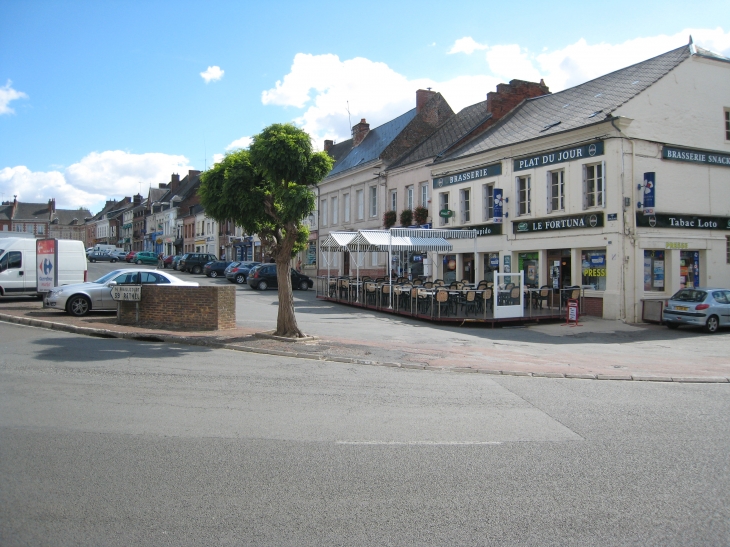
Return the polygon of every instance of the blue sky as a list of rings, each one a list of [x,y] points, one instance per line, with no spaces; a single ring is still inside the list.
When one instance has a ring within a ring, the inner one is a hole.
[[[554,92],[685,44],[691,32],[699,45],[730,56],[730,27],[727,1],[703,2],[700,10],[679,2],[528,2],[512,3],[470,2],[392,2],[340,3],[302,2],[68,1],[0,0],[0,193],[3,199],[43,202],[54,196],[59,208],[90,207],[95,213],[106,198],[119,198],[168,180],[171,173],[203,168],[271,123],[292,121],[309,131],[318,147],[326,137],[341,140],[349,138],[348,103],[352,124],[365,117],[373,128],[415,106],[415,89],[429,86],[442,93],[455,110],[484,99],[497,83],[515,78],[544,81]]]

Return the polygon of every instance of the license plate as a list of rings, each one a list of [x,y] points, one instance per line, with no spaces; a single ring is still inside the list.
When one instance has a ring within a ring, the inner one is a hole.
[[[675,309],[681,311],[688,311],[689,308],[686,306],[675,306]]]

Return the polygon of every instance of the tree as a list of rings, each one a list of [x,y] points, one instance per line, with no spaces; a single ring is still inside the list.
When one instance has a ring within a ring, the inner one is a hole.
[[[310,135],[290,124],[273,124],[255,136],[248,150],[240,150],[227,154],[224,159],[202,175],[199,195],[207,215],[219,221],[232,220],[250,234],[258,234],[264,245],[271,249],[276,264],[279,302],[276,336],[299,337],[304,336],[298,327],[294,310],[290,270],[292,257],[306,246],[309,234],[308,228],[301,223],[315,209],[316,197],[312,190],[332,168],[333,160],[326,152],[313,152]]]

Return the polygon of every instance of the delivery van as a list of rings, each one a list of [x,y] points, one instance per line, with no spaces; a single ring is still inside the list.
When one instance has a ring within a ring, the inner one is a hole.
[[[42,296],[37,292],[36,261],[36,239],[11,237],[1,237],[0,242],[0,296]],[[87,262],[83,242],[79,241],[58,239],[58,286],[85,282],[87,277]]]

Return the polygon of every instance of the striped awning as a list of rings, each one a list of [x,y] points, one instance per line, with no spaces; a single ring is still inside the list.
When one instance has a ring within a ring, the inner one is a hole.
[[[475,239],[477,236],[477,230],[461,229],[437,229],[415,228],[391,228],[393,236],[431,239],[431,238],[454,239]]]
[[[355,237],[347,244],[347,248],[351,251],[383,252],[394,251],[425,251],[448,252],[453,249],[452,245],[442,238],[436,237],[426,237],[396,236],[392,232],[383,230],[360,230]]]
[[[327,251],[342,251],[346,250],[346,246],[357,236],[357,232],[332,232],[320,241],[320,249]]]

